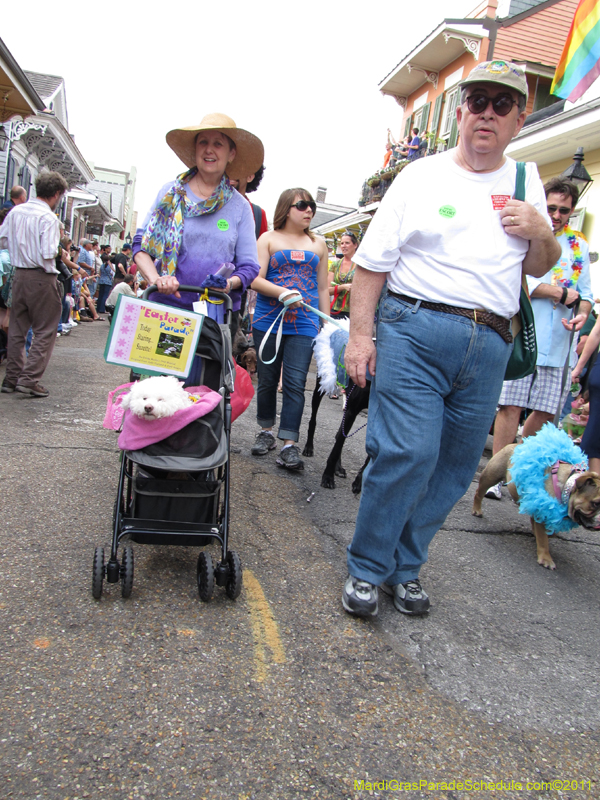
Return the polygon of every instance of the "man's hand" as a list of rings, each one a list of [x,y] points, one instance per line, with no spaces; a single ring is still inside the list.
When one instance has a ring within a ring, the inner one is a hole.
[[[537,239],[551,231],[550,230],[547,219],[542,216],[533,205],[524,201],[510,199],[505,206],[500,212],[500,217],[506,232],[511,235],[515,235],[528,240]]]
[[[561,321],[565,329],[569,331],[573,330],[578,331],[584,326],[587,320],[588,315],[584,314],[578,314],[578,315],[568,320],[566,318],[562,318]]]
[[[346,370],[349,376],[356,384],[362,388],[366,387],[367,379],[366,377],[367,367],[371,375],[375,375],[376,361],[376,348],[371,336],[351,334],[345,352],[345,364]]]

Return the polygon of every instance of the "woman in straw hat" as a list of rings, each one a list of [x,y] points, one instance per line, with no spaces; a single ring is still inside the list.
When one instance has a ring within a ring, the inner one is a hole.
[[[150,297],[155,301],[191,309],[198,295],[178,291],[180,284],[201,285],[205,279],[225,265],[234,268],[221,291],[231,294],[234,313],[233,334],[237,325],[242,295],[259,272],[253,216],[249,204],[231,185],[229,179],[245,179],[260,168],[264,159],[263,145],[255,135],[237,127],[231,117],[214,112],[205,116],[200,124],[170,131],[166,137],[167,143],[188,168],[186,172],[162,187],[141,228],[137,230],[133,245],[134,261],[148,283],[157,285],[159,291]]]

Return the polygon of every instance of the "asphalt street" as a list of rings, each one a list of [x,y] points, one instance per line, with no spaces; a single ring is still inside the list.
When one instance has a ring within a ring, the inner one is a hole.
[[[435,538],[421,577],[433,603],[428,617],[406,618],[383,596],[377,621],[350,618],[340,606],[346,554],[359,501],[349,486],[364,457],[365,429],[348,439],[342,459],[349,475],[330,490],[320,488],[320,476],[342,414],[341,400],[322,401],[314,455],[302,473],[290,474],[275,466],[276,450],[259,459],[249,453],[257,427],[254,404],[234,423],[232,437],[232,547],[244,564],[244,590],[234,602],[218,587],[209,604],[200,602],[195,584],[197,548],[135,545],[135,579],[131,598],[122,600],[119,585],[108,586],[99,602],[90,595],[94,546],[109,546],[119,464],[116,433],[102,429],[107,392],[127,380],[127,371],[103,362],[107,323],[92,323],[58,339],[44,382],[52,394],[44,399],[2,394],[0,645],[0,799],[47,800],[173,798],[220,800],[404,798],[598,798],[600,753],[599,652],[600,538],[580,528],[551,542],[556,572],[538,567],[528,521],[507,498],[484,501],[484,519],[471,516],[473,485]],[[304,441],[314,377],[310,374],[301,445]]]

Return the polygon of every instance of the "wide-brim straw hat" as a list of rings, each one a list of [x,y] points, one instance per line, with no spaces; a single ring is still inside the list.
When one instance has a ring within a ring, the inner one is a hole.
[[[248,131],[237,127],[233,119],[224,114],[218,113],[206,114],[199,124],[169,131],[166,136],[166,142],[188,168],[196,167],[196,138],[198,133],[202,131],[219,131],[225,134],[236,144],[236,156],[226,169],[227,177],[234,179],[246,179],[257,171],[263,165],[264,157],[264,148],[260,139]]]

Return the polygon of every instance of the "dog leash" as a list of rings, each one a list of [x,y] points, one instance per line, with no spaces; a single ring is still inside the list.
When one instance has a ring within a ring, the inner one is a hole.
[[[302,295],[296,290],[288,290],[283,291],[278,297],[278,301],[283,304],[283,308],[276,317],[266,332],[259,348],[258,355],[259,359],[266,365],[273,363],[277,356],[283,333],[283,328],[284,316],[287,311],[289,306],[300,301],[300,305],[304,308],[313,312],[322,319],[335,325],[342,330],[345,330],[344,326],[326,314],[302,301]],[[266,343],[278,320],[281,320],[277,331],[275,353],[271,360],[266,361],[261,357]]]
[[[354,384],[351,390],[346,396],[346,403],[344,406],[342,418],[341,429],[342,435],[346,438],[350,438],[356,434],[361,430],[366,427],[368,423],[365,423],[352,433],[346,433],[345,428],[346,412],[348,405],[348,401],[353,392],[356,387],[356,384]]]

